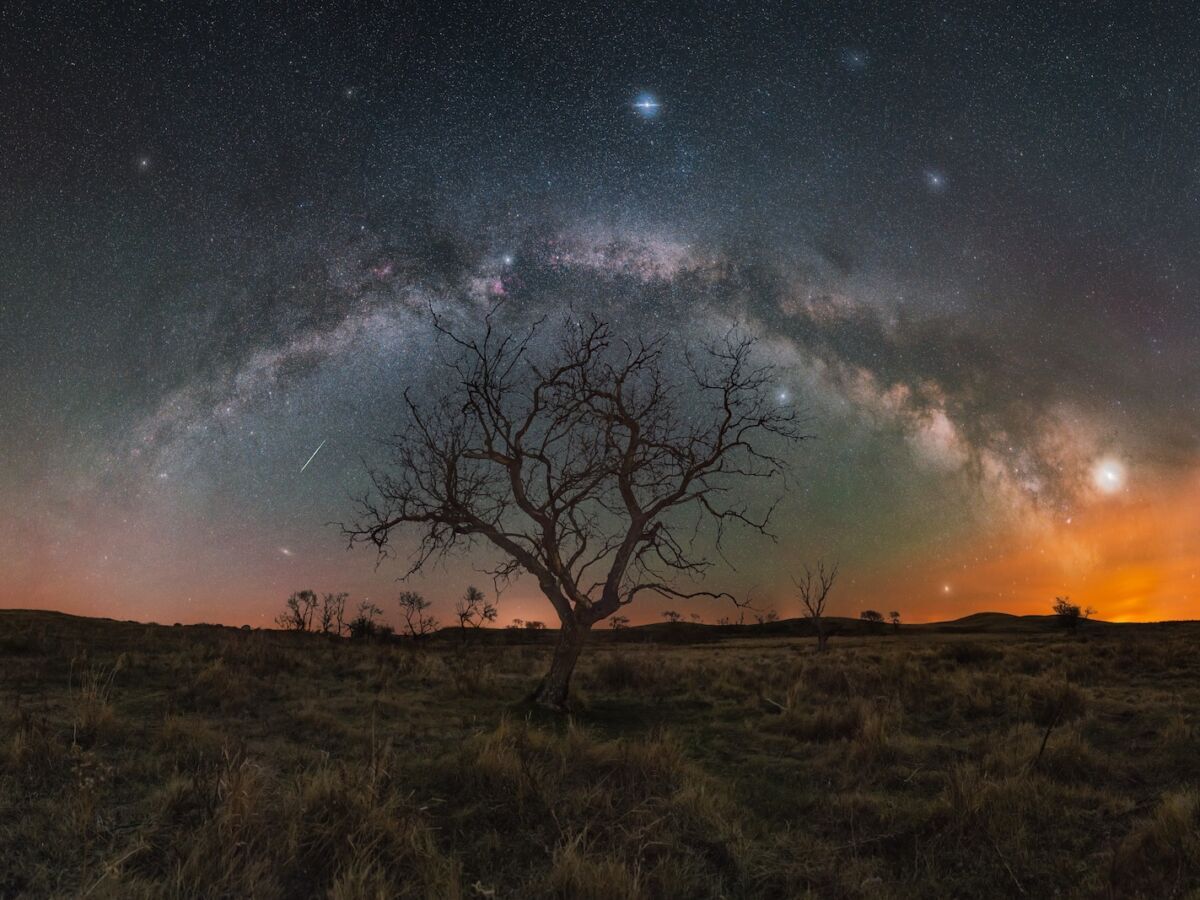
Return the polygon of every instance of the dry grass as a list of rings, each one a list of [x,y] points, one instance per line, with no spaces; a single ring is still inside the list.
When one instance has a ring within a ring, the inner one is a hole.
[[[630,898],[677,897],[1186,896],[1200,889],[1200,669],[1193,628],[1116,630],[1100,635],[950,636],[908,634],[846,638],[818,657],[808,642],[782,638],[687,646],[632,644],[593,646],[580,666],[576,717],[567,723],[531,714],[521,703],[545,661],[546,647],[379,646],[220,628],[167,628],[27,614],[0,615],[0,897],[497,897]]]

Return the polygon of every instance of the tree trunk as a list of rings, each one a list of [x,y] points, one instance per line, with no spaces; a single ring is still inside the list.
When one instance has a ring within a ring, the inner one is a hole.
[[[827,647],[828,636],[819,617],[814,617],[814,625],[817,638],[818,652],[824,652]]]
[[[555,650],[550,669],[535,691],[532,698],[535,703],[558,712],[568,712],[568,699],[570,679],[588,634],[588,628],[575,623],[563,623]]]

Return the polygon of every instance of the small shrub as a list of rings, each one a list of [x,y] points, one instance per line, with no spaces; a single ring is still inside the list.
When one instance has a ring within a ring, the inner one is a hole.
[[[126,658],[122,654],[111,667],[100,665],[82,666],[80,671],[72,676],[74,690],[75,718],[73,729],[73,741],[86,749],[90,747],[102,733],[112,729],[114,713],[111,701],[116,676],[125,666]]]

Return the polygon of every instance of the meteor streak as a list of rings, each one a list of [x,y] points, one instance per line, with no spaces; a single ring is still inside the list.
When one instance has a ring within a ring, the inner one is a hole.
[[[321,443],[300,469],[301,474],[305,470],[323,447],[327,440],[328,439],[321,441]]]

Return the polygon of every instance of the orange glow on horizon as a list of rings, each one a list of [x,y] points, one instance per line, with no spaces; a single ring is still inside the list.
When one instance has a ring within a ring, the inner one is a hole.
[[[1074,603],[1095,608],[1098,618],[1110,621],[1157,621],[1200,618],[1200,472],[1181,480],[1141,487],[1138,491],[1100,499],[1065,522],[1033,522],[961,547],[935,565],[923,559],[911,569],[884,571],[860,582],[862,596],[890,597],[908,621],[939,621],[982,611],[997,611],[1018,614],[1047,614],[1055,596],[1069,595]]]
[[[1121,492],[1099,496],[1068,519],[1052,521],[1042,514],[1027,514],[1018,525],[995,529],[945,549],[930,548],[905,563],[857,572],[845,567],[831,604],[830,614],[856,616],[861,609],[898,610],[909,623],[950,620],[983,611],[1046,615],[1055,597],[1065,595],[1082,606],[1092,606],[1100,619],[1117,622],[1200,619],[1200,468],[1185,476],[1159,481],[1140,480]],[[390,576],[354,582],[341,557],[329,557],[281,578],[276,574],[240,577],[231,572],[213,576],[210,584],[196,583],[194,600],[165,609],[150,589],[123,592],[102,577],[47,565],[33,580],[17,579],[0,588],[0,607],[56,610],[79,615],[171,623],[208,622],[271,627],[287,593],[302,588],[350,590],[352,605],[367,596],[383,606],[386,621],[397,622],[394,594],[403,587]],[[532,582],[522,579],[500,596],[500,627],[517,618],[557,625],[553,611]],[[660,621],[663,608],[699,613],[710,623],[726,615],[736,621],[739,613],[728,605],[682,602],[646,595],[625,611],[634,624]],[[461,576],[475,576],[466,560],[462,568],[432,574],[410,586],[430,597],[443,624],[451,624]],[[761,605],[774,607],[784,619],[800,614],[797,602],[785,578]]]

